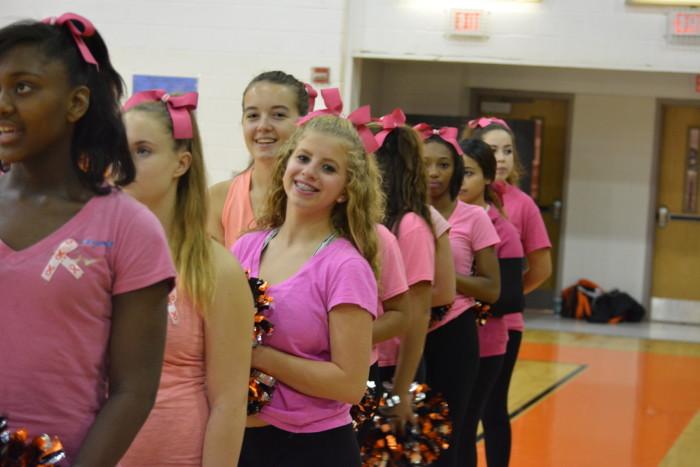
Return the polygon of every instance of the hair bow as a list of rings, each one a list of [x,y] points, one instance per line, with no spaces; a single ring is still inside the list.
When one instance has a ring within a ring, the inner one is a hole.
[[[351,122],[356,129],[366,151],[369,153],[373,152],[379,147],[371,131],[366,125],[372,121],[370,107],[369,105],[360,107],[346,117],[342,117],[343,103],[338,88],[327,88],[320,91],[326,108],[311,112],[299,119],[296,125],[301,126],[310,120],[318,116],[329,115],[345,118]]]
[[[87,45],[84,41],[82,37],[89,37],[95,34],[96,29],[92,23],[86,18],[74,13],[66,13],[57,18],[53,17],[45,18],[41,23],[52,25],[63,26],[67,26],[85,62],[96,66],[99,72],[99,64],[92,54]],[[82,32],[76,25],[82,26]]]
[[[198,96],[197,92],[191,92],[176,96],[172,96],[162,89],[157,89],[139,92],[130,97],[124,105],[122,110],[126,111],[144,102],[163,102],[167,109],[173,124],[173,135],[175,139],[191,139],[193,135],[192,121],[189,112],[197,108]]]
[[[468,127],[474,129],[480,128],[484,128],[488,126],[493,124],[501,126],[512,132],[512,131],[508,124],[502,119],[495,117],[479,117],[481,118],[470,120],[468,123]]]
[[[406,123],[406,117],[404,113],[400,108],[396,108],[390,113],[379,118],[378,122],[382,125],[382,129],[374,136],[378,146],[380,147],[389,133],[393,130],[402,126]]]
[[[304,82],[304,86],[309,98],[308,108],[308,112],[310,112],[314,110],[315,105],[315,101],[318,95],[318,93],[314,87],[310,84]]]
[[[457,141],[458,129],[454,127],[443,127],[439,129],[433,129],[428,123],[420,123],[413,127],[421,136],[423,140],[426,140],[432,136],[437,136],[454,148],[459,155],[463,155],[463,151]]]

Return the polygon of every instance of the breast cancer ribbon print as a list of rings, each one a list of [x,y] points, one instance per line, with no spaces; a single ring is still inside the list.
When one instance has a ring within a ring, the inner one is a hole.
[[[78,248],[78,243],[73,239],[65,239],[54,252],[42,273],[42,278],[47,282],[51,280],[54,274],[59,267],[65,267],[75,279],[80,279],[84,272],[80,267],[77,262],[67,255]]]

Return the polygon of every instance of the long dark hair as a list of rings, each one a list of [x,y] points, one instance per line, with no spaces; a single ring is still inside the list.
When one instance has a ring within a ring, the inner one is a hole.
[[[383,224],[388,228],[396,233],[401,220],[406,213],[413,212],[420,216],[432,228],[432,221],[428,206],[427,179],[423,162],[423,145],[420,135],[410,127],[404,125],[392,130],[386,137],[381,147],[375,151],[376,159],[382,175],[382,186],[386,199],[385,215]]]
[[[106,172],[110,172],[113,183],[119,186],[127,185],[134,180],[135,168],[129,152],[125,129],[122,121],[119,102],[125,87],[121,77],[111,64],[107,48],[98,32],[89,37],[82,37],[100,67],[85,62],[67,25],[51,25],[33,21],[21,21],[0,29],[0,55],[5,54],[16,47],[25,45],[32,46],[45,58],[60,61],[65,67],[71,86],[87,86],[91,92],[88,111],[75,125],[71,148],[71,158],[74,169],[80,181],[88,188],[100,196],[112,191],[105,181]],[[79,22],[73,22],[79,28],[83,28]]]

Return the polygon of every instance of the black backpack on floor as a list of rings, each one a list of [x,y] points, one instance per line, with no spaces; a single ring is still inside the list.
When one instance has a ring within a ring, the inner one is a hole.
[[[587,319],[591,322],[605,323],[625,321],[628,322],[638,322],[642,320],[645,314],[645,309],[627,293],[615,289],[601,295],[594,300],[591,311],[591,316]]]

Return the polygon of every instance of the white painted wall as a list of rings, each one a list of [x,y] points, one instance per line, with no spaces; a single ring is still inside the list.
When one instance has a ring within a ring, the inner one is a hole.
[[[69,11],[81,14],[92,21],[106,40],[116,67],[130,86],[133,74],[144,74],[198,77],[200,100],[198,118],[203,138],[205,155],[212,183],[228,178],[232,170],[239,170],[247,165],[248,157],[241,133],[241,94],[251,78],[263,71],[279,69],[293,74],[303,81],[309,81],[311,66],[327,66],[331,68],[331,86],[339,86],[343,73],[342,66],[343,0],[189,0],[1,0],[0,26],[19,19],[32,18],[39,19]]]
[[[351,34],[352,52],[355,57],[388,58],[416,60],[538,65],[563,67],[690,72],[697,72],[700,59],[700,43],[667,42],[666,33],[668,8],[629,6],[622,0],[544,0],[538,3],[520,2],[513,0],[354,0],[349,4],[354,18]],[[467,9],[481,9],[489,12],[490,35],[486,38],[454,38],[446,34],[450,8]]]

